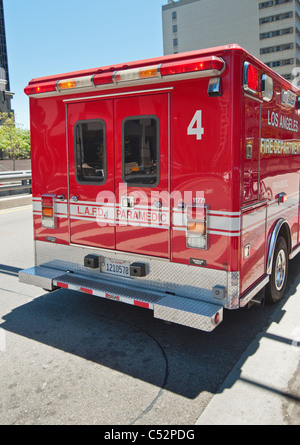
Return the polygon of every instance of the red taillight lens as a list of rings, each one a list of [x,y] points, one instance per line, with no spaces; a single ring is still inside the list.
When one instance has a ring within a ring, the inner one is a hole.
[[[219,74],[223,69],[225,65],[224,61],[217,57],[214,56],[210,57],[204,57],[200,59],[193,59],[186,61],[171,62],[162,64],[160,71],[161,75],[164,76],[194,72],[212,70],[214,75]]]
[[[187,216],[188,220],[201,220],[205,219],[205,208],[200,206],[195,206],[197,205],[188,207],[187,212]]]
[[[42,207],[53,207],[53,198],[54,200],[53,196],[49,196],[46,195],[42,196]]]
[[[32,95],[45,93],[49,92],[56,91],[56,81],[52,82],[46,82],[41,84],[35,85],[28,85],[24,90],[25,94],[29,96]]]
[[[93,78],[93,82],[95,86],[101,85],[112,84],[113,82],[113,73],[111,72],[107,72],[109,73],[104,73],[96,74]]]

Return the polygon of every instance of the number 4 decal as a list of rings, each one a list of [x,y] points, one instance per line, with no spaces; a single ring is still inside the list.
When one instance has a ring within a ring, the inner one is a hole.
[[[190,135],[196,135],[197,139],[197,140],[201,140],[204,133],[204,129],[202,126],[202,110],[197,110],[193,118],[188,127],[187,134]]]

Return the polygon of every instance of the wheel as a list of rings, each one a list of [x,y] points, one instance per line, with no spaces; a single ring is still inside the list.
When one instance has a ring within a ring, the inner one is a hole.
[[[283,237],[279,237],[277,241],[274,253],[272,268],[272,272],[270,276],[270,280],[266,288],[266,302],[274,304],[278,302],[282,297],[285,291],[288,273],[288,254],[286,241]]]

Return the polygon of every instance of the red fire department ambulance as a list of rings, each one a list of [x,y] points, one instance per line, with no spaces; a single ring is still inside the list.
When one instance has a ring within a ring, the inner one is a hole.
[[[33,79],[24,90],[30,98],[32,152],[32,182],[35,258],[35,266],[20,272],[20,281],[50,290],[66,288],[97,296],[152,309],[154,317],[210,332],[223,320],[223,309],[236,309],[245,306],[265,290],[266,299],[276,303],[282,296],[286,286],[288,263],[300,250],[299,192],[300,188],[300,159],[299,90],[236,44],[221,47],[42,78]]]

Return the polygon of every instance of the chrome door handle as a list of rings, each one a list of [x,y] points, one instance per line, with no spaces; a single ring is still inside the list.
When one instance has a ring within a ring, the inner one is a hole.
[[[78,202],[79,199],[75,194],[70,200],[74,202]]]

